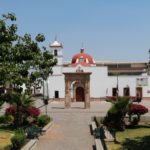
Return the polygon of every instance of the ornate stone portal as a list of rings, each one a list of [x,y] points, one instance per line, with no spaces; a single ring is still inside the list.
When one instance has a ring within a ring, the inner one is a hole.
[[[82,87],[83,89],[84,87],[84,104],[85,108],[90,108],[90,74],[92,73],[88,72],[78,72],[78,71],[74,73],[64,73],[65,77],[65,106],[66,108],[70,108],[71,106],[71,85],[74,81],[75,83],[75,87],[77,87],[77,85],[81,85]]]

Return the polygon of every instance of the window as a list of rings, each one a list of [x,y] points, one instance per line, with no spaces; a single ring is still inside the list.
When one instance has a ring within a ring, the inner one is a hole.
[[[84,58],[79,58],[79,62],[84,62]]]
[[[117,88],[112,88],[112,96],[117,96]]]
[[[130,96],[130,89],[131,88],[128,87],[124,88],[124,96]]]
[[[58,54],[58,52],[56,48],[54,51],[54,56],[57,56]]]
[[[59,91],[55,91],[55,98],[59,98]]]

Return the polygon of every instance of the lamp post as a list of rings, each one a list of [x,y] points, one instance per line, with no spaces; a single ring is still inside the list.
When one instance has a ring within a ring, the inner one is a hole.
[[[116,93],[116,97],[118,97],[119,93],[118,80],[118,62],[117,64],[117,83],[116,88],[117,92]]]
[[[45,107],[45,113],[47,116],[47,112],[48,98],[48,82],[47,81],[43,81],[43,100]]]
[[[148,75],[150,75],[150,48],[148,52],[149,52],[149,56],[148,69]]]

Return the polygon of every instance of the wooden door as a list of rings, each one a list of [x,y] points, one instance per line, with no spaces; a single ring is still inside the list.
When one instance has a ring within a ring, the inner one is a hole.
[[[136,87],[136,97],[138,97],[142,98],[143,96],[143,92],[142,87]]]
[[[84,92],[84,88],[80,87],[77,87],[76,90],[76,101],[79,101],[77,102],[81,101],[80,102],[86,100],[85,99]]]

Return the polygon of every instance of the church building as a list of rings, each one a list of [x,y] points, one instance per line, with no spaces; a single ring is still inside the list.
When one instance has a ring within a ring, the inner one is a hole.
[[[63,60],[63,45],[56,40],[50,44],[50,48],[52,53],[57,61],[57,65],[53,69],[53,74],[49,76],[49,77],[44,87],[44,94],[48,96],[49,99],[58,100],[64,100],[66,108],[71,106],[71,102],[85,102],[85,108],[90,108],[90,101],[98,100],[102,100],[107,96],[117,96],[115,95],[124,96],[137,96],[142,98],[146,98],[150,97],[150,88],[149,81],[150,83],[149,77],[147,74],[148,66],[148,62],[120,62],[102,61],[96,60],[95,61],[91,54],[87,54],[85,49],[83,48],[76,54],[72,58],[69,63]]]

